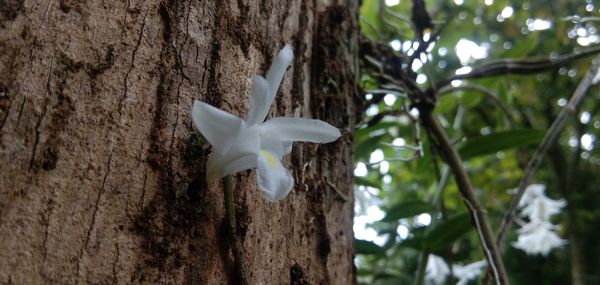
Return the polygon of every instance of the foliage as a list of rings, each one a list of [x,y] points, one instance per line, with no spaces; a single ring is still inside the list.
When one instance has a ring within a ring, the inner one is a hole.
[[[355,171],[358,192],[357,199],[368,200],[369,207],[379,207],[384,213],[379,220],[370,224],[378,236],[366,236],[357,231],[357,238],[368,238],[372,241],[356,240],[359,282],[378,284],[416,284],[423,254],[433,253],[452,263],[467,263],[483,259],[483,254],[452,173],[444,163],[444,154],[437,150],[428,130],[419,124],[418,105],[392,75],[399,74],[420,88],[437,94],[434,113],[463,159],[462,163],[476,190],[476,196],[486,208],[494,234],[498,231],[500,222],[514,194],[509,190],[517,187],[526,165],[546,132],[589,68],[600,37],[597,33],[599,8],[593,1],[545,0],[519,1],[497,0],[425,1],[434,26],[421,32],[434,38],[433,43],[421,53],[417,44],[420,32],[412,19],[412,1],[363,0],[360,8],[361,48],[361,85],[365,92],[365,107],[363,119],[356,133],[356,162],[364,171]],[[594,240],[600,226],[600,174],[600,152],[595,139],[600,136],[599,89],[593,86],[568,122],[557,143],[550,149],[533,181],[546,185],[549,197],[566,199],[568,205],[556,222],[560,223],[559,234],[569,242],[565,248],[555,250],[547,257],[529,256],[509,245],[516,240],[516,229],[510,229],[502,254],[511,284],[569,284],[574,270],[583,275],[582,284],[600,282],[600,275],[592,270],[600,266],[600,261],[593,257],[600,253],[600,247]],[[485,73],[498,66],[505,67],[499,74]],[[590,50],[590,56],[575,55]],[[480,71],[483,76],[472,76]]]

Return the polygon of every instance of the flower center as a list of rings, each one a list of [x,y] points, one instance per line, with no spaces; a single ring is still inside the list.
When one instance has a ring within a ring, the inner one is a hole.
[[[277,168],[278,164],[278,160],[276,156],[269,152],[264,150],[260,150],[260,154],[264,159],[267,163],[270,168],[275,169]]]

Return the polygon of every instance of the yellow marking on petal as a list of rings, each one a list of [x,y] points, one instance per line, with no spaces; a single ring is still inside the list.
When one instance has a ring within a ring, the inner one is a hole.
[[[275,169],[276,169],[279,163],[279,162],[276,156],[269,152],[268,151],[260,150],[260,154],[265,160],[270,168]]]

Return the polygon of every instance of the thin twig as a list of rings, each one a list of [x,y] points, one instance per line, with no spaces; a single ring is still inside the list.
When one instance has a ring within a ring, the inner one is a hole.
[[[233,184],[231,175],[227,175],[224,179],[225,197],[226,211],[229,229],[229,240],[233,255],[234,259],[234,263],[240,279],[242,285],[248,285],[250,284],[247,277],[245,261],[242,254],[240,242],[238,241],[237,226],[235,214],[235,208],[233,198]]]
[[[444,94],[464,90],[470,90],[477,91],[483,94],[495,103],[507,116],[507,118],[511,127],[514,126],[515,121],[514,117],[509,110],[494,92],[480,85],[474,84],[461,84],[460,86],[454,87],[447,86],[440,89],[438,93],[440,96]]]
[[[374,166],[386,161],[390,162],[395,161],[407,162],[412,161],[418,158],[419,158],[418,151],[410,157],[399,157],[385,158],[378,161],[372,162],[373,163],[368,163],[369,166]]]
[[[600,21],[600,17],[582,17],[578,15],[572,15],[574,16],[569,16],[561,18],[561,20],[566,21],[570,21],[574,23],[582,23],[590,21]]]
[[[444,200],[441,198],[443,195],[443,191],[446,186],[449,179],[450,173],[449,168],[445,167],[442,173],[442,175],[437,185],[436,190],[432,198],[432,203],[435,209],[433,213],[431,223],[429,226],[432,227],[436,225],[438,219],[434,217],[436,217],[438,212],[441,212],[441,205],[439,208],[437,205]],[[421,251],[419,257],[417,268],[417,276],[412,284],[419,285],[424,284],[425,275],[429,256],[430,253],[426,251]]]
[[[331,182],[329,180],[326,176],[325,179],[325,181],[328,186],[335,191],[335,192],[343,202],[347,202],[349,200],[348,196],[343,193]]]
[[[420,111],[423,124],[430,131],[437,141],[437,146],[441,155],[445,155],[445,159],[453,173],[456,183],[476,229],[486,258],[495,280],[497,284],[509,284],[505,271],[502,259],[491,230],[486,210],[480,203],[476,197],[468,175],[463,167],[461,158],[456,150],[452,145],[444,130],[433,116],[432,112],[423,107]]]
[[[518,190],[512,200],[509,208],[503,218],[497,238],[497,243],[498,247],[502,247],[507,231],[513,221],[519,202],[523,195],[527,186],[530,184],[535,172],[540,165],[543,157],[551,146],[555,143],[558,136],[562,130],[568,117],[574,114],[577,106],[586,93],[589,88],[593,83],[593,79],[597,73],[600,66],[600,57],[597,57],[593,64],[579,84],[566,106],[561,111],[552,124],[527,166],[522,179],[519,185]]]

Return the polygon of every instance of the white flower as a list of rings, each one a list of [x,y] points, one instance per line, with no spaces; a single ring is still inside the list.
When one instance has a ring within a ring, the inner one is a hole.
[[[286,70],[293,58],[293,53],[290,46],[286,45],[278,54],[267,73],[266,79],[261,76],[255,76],[252,85],[250,109],[245,120],[200,101],[195,101],[192,108],[192,119],[194,125],[212,145],[214,150],[208,160],[207,175],[208,181],[241,171],[257,167],[257,184],[264,193],[267,200],[274,201],[283,199],[291,190],[293,186],[293,179],[281,162],[282,157],[291,152],[293,141],[301,141],[319,143],[326,143],[334,141],[340,136],[339,130],[326,122],[311,119],[280,117],[264,122]]]
[[[554,200],[549,198],[545,196],[541,196],[533,200],[526,206],[521,210],[521,215],[528,217],[532,221],[537,220],[541,221],[545,221],[549,220],[552,215],[559,214],[561,210],[567,203],[563,200]]]
[[[522,209],[520,215],[529,218],[529,222],[521,227],[518,231],[518,240],[511,245],[516,248],[520,249],[531,255],[539,254],[546,255],[555,248],[559,248],[566,244],[566,240],[561,239],[555,232],[557,226],[553,225],[550,221],[551,216],[559,213],[566,204],[565,200],[555,200],[548,198],[545,194],[545,186],[541,184],[533,184],[528,186],[519,204]]]
[[[445,261],[441,257],[431,254],[429,254],[426,270],[426,274],[425,278],[428,284],[444,284],[448,275],[450,274],[450,269]]]
[[[530,255],[541,254],[545,256],[555,248],[559,248],[566,244],[566,240],[561,239],[555,232],[556,226],[546,221],[534,221],[524,226],[519,230],[519,234],[517,242],[512,243],[513,247],[523,250]]]
[[[433,284],[437,285],[442,284],[446,284],[447,277],[451,274],[458,279],[457,285],[464,285],[481,275],[482,269],[487,266],[487,262],[483,260],[464,265],[452,265],[452,273],[446,262],[441,257],[430,254],[428,260],[425,279],[427,284]]]
[[[458,279],[457,285],[463,285],[467,284],[471,280],[477,278],[482,273],[482,269],[486,267],[488,263],[484,260],[479,261],[475,262],[465,265],[452,265],[452,271],[453,275]]]
[[[544,196],[545,194],[545,185],[541,184],[531,184],[526,188],[520,201],[519,202],[519,207],[522,207],[530,203],[531,201],[540,196]]]
[[[533,184],[528,186],[519,204],[522,209],[520,215],[528,217],[532,221],[536,220],[545,221],[549,220],[550,216],[560,213],[561,210],[566,204],[565,200],[555,200],[548,198],[545,194],[545,186],[540,184]]]

